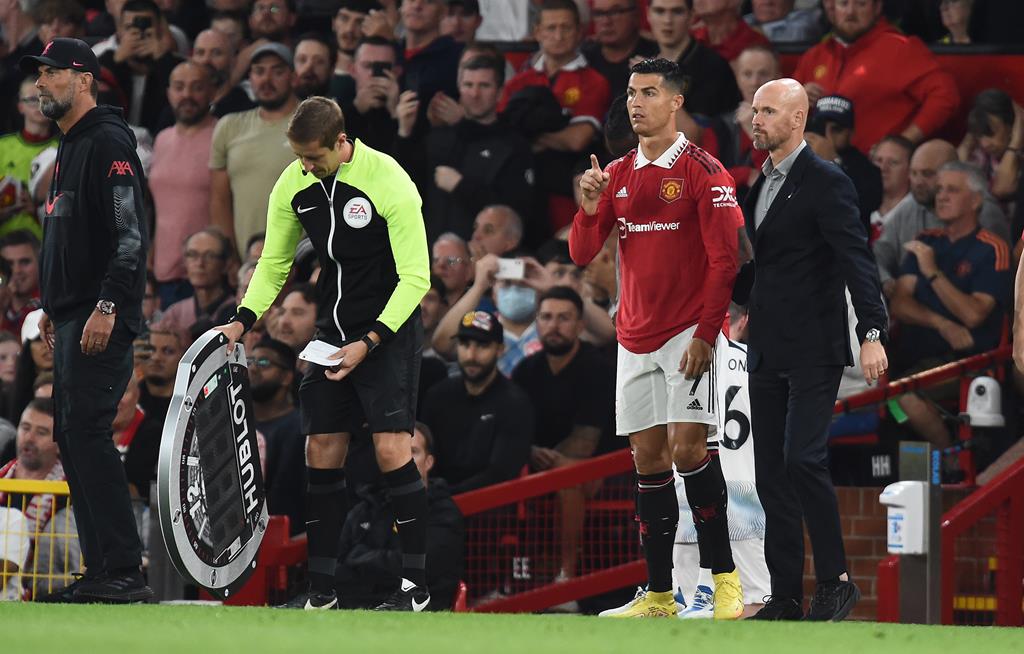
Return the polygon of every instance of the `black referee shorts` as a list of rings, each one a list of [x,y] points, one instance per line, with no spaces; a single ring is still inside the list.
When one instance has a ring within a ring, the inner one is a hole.
[[[412,434],[415,426],[418,384],[424,336],[419,312],[414,312],[389,341],[382,344],[367,356],[350,374],[340,381],[331,381],[324,376],[327,368],[313,364],[302,380],[299,390],[300,410],[304,434],[354,433],[366,423],[371,433],[404,431]]]

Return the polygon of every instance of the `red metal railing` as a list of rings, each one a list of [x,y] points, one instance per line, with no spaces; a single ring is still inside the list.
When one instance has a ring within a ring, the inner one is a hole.
[[[1024,578],[1024,459],[1002,472],[990,482],[963,500],[944,515],[941,527],[942,624],[954,624],[954,595],[957,579],[957,539],[976,526],[984,519],[995,515],[995,555],[998,562],[995,573],[995,624],[1002,626],[1024,626],[1024,587],[1021,582]]]

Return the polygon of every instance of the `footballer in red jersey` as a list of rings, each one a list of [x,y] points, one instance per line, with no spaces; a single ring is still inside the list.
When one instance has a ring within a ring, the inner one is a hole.
[[[619,617],[675,616],[672,588],[672,551],[679,511],[674,485],[673,462],[685,486],[697,529],[702,567],[710,567],[715,581],[715,619],[737,619],[743,611],[742,590],[732,557],[728,531],[726,486],[717,452],[708,452],[707,439],[715,430],[713,347],[724,320],[737,270],[738,231],[744,220],[735,196],[735,181],[717,160],[676,132],[676,115],[683,105],[683,78],[676,64],[664,59],[642,61],[632,68],[627,91],[627,111],[640,145],[602,171],[595,156],[580,182],[582,201],[570,230],[570,252],[577,265],[584,266],[598,253],[611,231],[617,229],[620,259],[620,307],[616,322],[618,349],[616,396],[616,433],[629,435],[638,477],[637,511],[649,576],[647,590],[625,606],[605,613]]]

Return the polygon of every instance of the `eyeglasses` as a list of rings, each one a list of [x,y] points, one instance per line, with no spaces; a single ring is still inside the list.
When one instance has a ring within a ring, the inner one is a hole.
[[[25,97],[20,97],[19,100],[21,102],[28,105],[38,105],[40,101],[39,96],[29,96]]]
[[[635,12],[637,6],[633,5],[626,7],[614,8],[602,11],[595,10],[591,12],[591,15],[594,20],[605,18],[613,18],[617,16],[630,14]]]
[[[187,250],[184,255],[185,259],[191,261],[195,261],[200,260],[204,263],[209,263],[222,260],[224,259],[223,255],[213,252],[200,252],[192,250]]]
[[[464,258],[456,256],[446,256],[444,257],[433,257],[431,262],[435,265],[442,263],[443,261],[447,266],[452,267],[466,262],[467,260]]]
[[[279,5],[256,4],[253,8],[253,13],[266,13],[277,14],[283,12],[283,7]]]
[[[282,369],[286,367],[266,357],[247,357],[247,363],[249,367],[254,367],[263,370],[272,367],[276,367]]]

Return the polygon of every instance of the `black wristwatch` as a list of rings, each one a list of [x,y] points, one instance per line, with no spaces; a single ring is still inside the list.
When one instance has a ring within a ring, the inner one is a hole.
[[[96,304],[96,308],[101,314],[106,315],[114,315],[116,312],[116,306],[114,302],[110,300],[104,300],[100,299]]]
[[[368,354],[375,350],[381,343],[370,338],[369,334],[365,334],[360,340],[368,347],[367,354]]]

